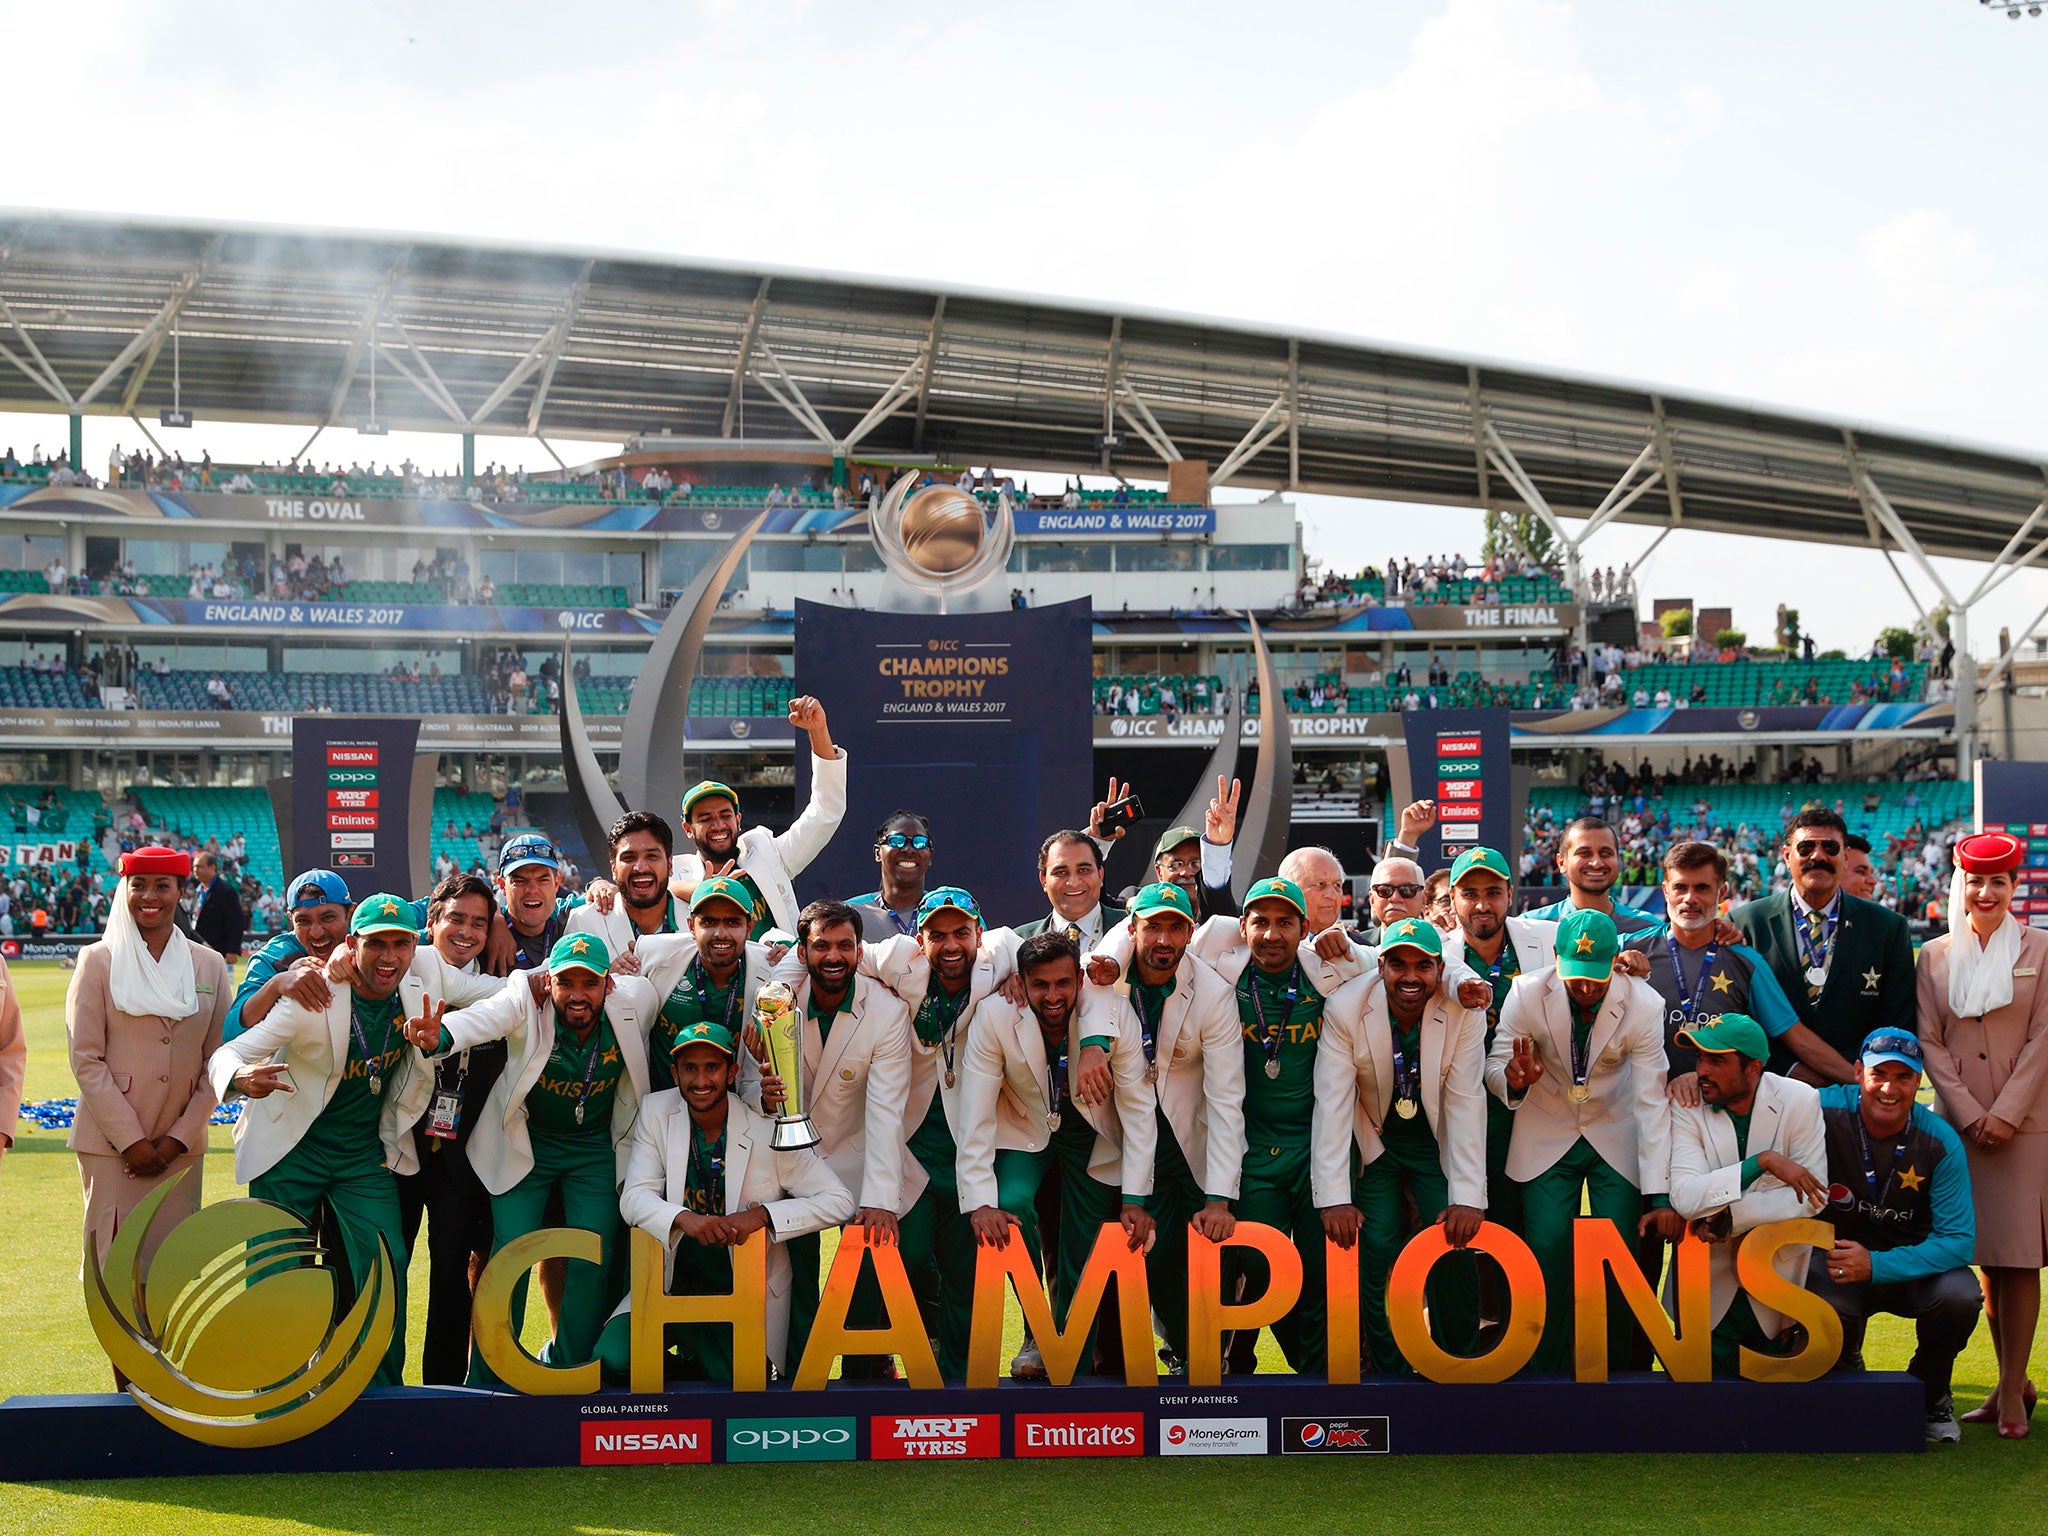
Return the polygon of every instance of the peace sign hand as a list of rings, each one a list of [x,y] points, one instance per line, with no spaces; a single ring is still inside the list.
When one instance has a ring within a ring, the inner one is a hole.
[[[1217,793],[1209,802],[1205,818],[1204,840],[1222,847],[1234,841],[1241,793],[1241,781],[1218,776]]]
[[[403,1028],[407,1037],[415,1047],[430,1055],[438,1051],[443,1030],[442,1021],[446,1011],[446,1002],[424,999],[422,1013],[418,1018],[406,1018]]]
[[[1129,784],[1121,784],[1115,776],[1110,776],[1105,799],[1094,806],[1090,814],[1089,831],[1097,840],[1112,841],[1122,838],[1127,830],[1122,827],[1105,827],[1103,819],[1110,806],[1122,799],[1129,793]]]
[[[1513,1054],[1505,1069],[1505,1076],[1508,1087],[1516,1093],[1524,1092],[1544,1075],[1544,1069],[1530,1037],[1517,1035],[1514,1040]]]

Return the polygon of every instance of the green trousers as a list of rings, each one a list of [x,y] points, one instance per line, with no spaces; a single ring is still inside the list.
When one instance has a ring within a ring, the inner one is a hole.
[[[671,1323],[664,1327],[665,1379],[700,1380],[729,1386],[733,1379],[733,1327],[719,1323]],[[729,1295],[733,1288],[731,1251],[721,1246],[705,1245],[684,1237],[677,1244],[669,1294]],[[631,1353],[630,1313],[623,1313],[606,1321],[597,1339],[595,1354],[608,1381],[623,1382],[630,1379]],[[790,1355],[792,1370],[797,1357]]]
[[[545,1213],[550,1196],[559,1194],[565,1225],[597,1234],[602,1254],[596,1265],[570,1261],[565,1267],[557,1333],[546,1354],[547,1363],[559,1367],[583,1364],[594,1357],[599,1334],[614,1303],[612,1265],[621,1234],[614,1155],[607,1123],[594,1135],[575,1137],[532,1134],[534,1167],[513,1189],[492,1198],[493,1256],[515,1238],[547,1226]],[[529,1275],[522,1275],[512,1293],[510,1316],[515,1337],[522,1331]],[[499,1387],[503,1385],[477,1351],[468,1378],[470,1387]]]
[[[1487,1113],[1487,1220],[1507,1228],[1519,1236],[1525,1234],[1522,1186],[1508,1178],[1505,1172],[1515,1113],[1489,1093],[1486,1099]]]
[[[1388,1282],[1393,1265],[1412,1234],[1404,1215],[1404,1192],[1412,1195],[1422,1224],[1432,1223],[1450,1202],[1434,1136],[1394,1134],[1385,1139],[1382,1156],[1354,1173],[1352,1200],[1364,1216],[1356,1255],[1360,1268],[1360,1310],[1371,1371],[1382,1374],[1413,1374],[1413,1367],[1398,1350],[1388,1319]],[[1469,1356],[1477,1352],[1478,1298],[1476,1255],[1456,1252],[1438,1261],[1425,1288],[1431,1334],[1439,1346],[1452,1353]]]
[[[1583,1136],[1550,1169],[1521,1185],[1527,1240],[1539,1263],[1549,1301],[1542,1340],[1529,1368],[1537,1373],[1569,1373],[1573,1368],[1573,1224],[1580,1214],[1582,1192],[1591,1217],[1611,1221],[1633,1252],[1637,1227],[1645,1205],[1638,1189],[1609,1165]],[[1611,1279],[1608,1283],[1607,1327],[1609,1370],[1628,1370],[1633,1319]]]
[[[1145,1259],[1153,1313],[1173,1358],[1184,1363],[1186,1358],[1188,1301],[1187,1286],[1188,1241],[1191,1218],[1207,1204],[1207,1195],[1191,1170],[1165,1113],[1157,1112],[1157,1136],[1153,1192],[1146,1205],[1156,1220],[1156,1238]]]
[[[1715,1377],[1739,1377],[1740,1351],[1744,1346],[1758,1353],[1775,1355],[1783,1352],[1783,1343],[1767,1336],[1758,1320],[1746,1294],[1738,1291],[1720,1322],[1715,1325],[1711,1335],[1712,1369]]]
[[[1060,1213],[1058,1249],[1049,1290],[1054,1323],[1064,1329],[1078,1283],[1102,1224],[1119,1219],[1122,1192],[1093,1178],[1086,1170],[1097,1134],[1081,1114],[1070,1109],[1045,1149],[1035,1152],[1013,1149],[996,1151],[994,1161],[998,1208],[1018,1218],[1019,1232],[1035,1267],[1044,1270],[1044,1252],[1037,1211],[1037,1194],[1047,1174],[1056,1169],[1060,1182]],[[1082,1349],[1080,1374],[1092,1374],[1095,1332],[1092,1327]]]
[[[1300,1255],[1303,1278],[1300,1298],[1290,1312],[1272,1326],[1272,1332],[1291,1368],[1298,1373],[1323,1374],[1327,1364],[1325,1238],[1321,1217],[1312,1198],[1309,1148],[1306,1143],[1287,1147],[1256,1145],[1248,1149],[1235,1214],[1239,1220],[1269,1224],[1289,1237]],[[1262,1255],[1237,1249],[1231,1274],[1244,1277],[1246,1299],[1263,1293],[1270,1283],[1269,1269]],[[1226,1276],[1226,1300],[1230,1299],[1230,1276]]]
[[[406,1282],[409,1259],[396,1177],[383,1162],[382,1146],[373,1135],[367,1139],[324,1134],[317,1119],[302,1139],[271,1170],[252,1181],[249,1194],[292,1210],[313,1230],[319,1230],[318,1208],[325,1203],[340,1230],[347,1268],[354,1288],[360,1288],[373,1273],[380,1235],[389,1251],[396,1294],[396,1319],[392,1338],[371,1385],[396,1386],[402,1383],[406,1341]]]
[[[802,1358],[815,1320],[823,1281],[820,1233],[813,1233],[789,1239],[786,1245],[793,1266],[788,1358],[791,1375]],[[878,1329],[885,1324],[885,1311],[879,1282],[872,1258],[864,1256],[848,1311],[848,1326],[861,1329]],[[889,1357],[876,1355],[844,1356],[841,1367],[841,1379],[871,1379],[883,1376]],[[899,1220],[899,1239],[908,1216]],[[906,1271],[910,1271],[910,1254],[905,1252]]]

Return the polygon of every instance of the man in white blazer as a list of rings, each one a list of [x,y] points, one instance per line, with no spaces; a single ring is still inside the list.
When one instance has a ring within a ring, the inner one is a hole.
[[[604,938],[615,960],[634,949],[639,938],[683,932],[687,925],[688,901],[671,890],[674,833],[666,819],[650,811],[632,811],[618,818],[608,829],[608,859],[610,883],[594,882],[600,889],[586,893],[588,900],[568,913],[565,932],[595,932]],[[668,1064],[664,1057],[660,1069],[665,1072]]]
[[[762,985],[775,974],[766,947],[750,942],[752,892],[740,881],[725,875],[701,880],[693,890],[683,932],[637,937],[629,955],[614,955],[614,972],[640,975],[650,986],[657,1000],[657,1013],[649,1029],[650,1088],[655,1092],[674,1085],[668,1079],[673,1044],[683,1029],[696,1022],[715,1023],[742,1039]],[[741,1051],[741,1089],[758,1097],[758,1072],[752,1055]]]
[[[1095,1050],[1085,1043],[1093,1037],[1119,1037],[1135,1025],[1156,1096],[1153,1195],[1148,1207],[1156,1222],[1156,1240],[1146,1256],[1154,1308],[1172,1360],[1186,1359],[1188,1233],[1191,1226],[1214,1242],[1231,1236],[1244,1156],[1244,1058],[1233,990],[1212,967],[1187,952],[1194,933],[1194,910],[1185,886],[1161,881],[1136,892],[1126,922],[1133,946],[1129,968],[1110,986],[1086,985],[1081,1002],[1084,1077]]]
[[[403,1137],[402,1165],[397,1126],[417,1119],[432,1092],[433,1072],[407,1038],[404,1020],[423,1009],[431,976],[452,987],[457,973],[437,960],[418,961],[417,921],[411,900],[381,893],[356,904],[344,946],[354,981],[331,986],[329,1004],[318,1011],[286,996],[257,1024],[215,1050],[207,1067],[215,1092],[224,1100],[236,1092],[249,1099],[235,1129],[236,1176],[256,1198],[275,1201],[313,1224],[322,1203],[335,1214],[352,1283],[360,1286],[373,1270],[380,1237],[394,1266],[400,1320],[375,1382],[397,1386],[403,1371],[407,1251],[394,1165],[413,1172],[409,1135]]]
[[[901,1240],[900,1222],[923,1192],[929,1178],[907,1149],[905,1114],[913,1073],[912,1029],[907,1005],[879,981],[858,973],[862,942],[860,913],[848,904],[830,900],[810,903],[799,916],[797,934],[804,970],[793,991],[800,1020],[801,1101],[821,1139],[817,1149],[841,1183],[857,1194],[857,1220],[875,1241],[894,1244]],[[789,1353],[801,1359],[820,1295],[820,1244],[814,1234],[790,1240],[789,1257],[793,1270]],[[852,1327],[879,1328],[884,1320],[882,1297],[871,1265],[864,1264],[848,1316]],[[847,1356],[841,1368],[844,1378],[887,1374],[887,1357]],[[771,1109],[756,1096],[752,1107]]]
[[[1144,1203],[1151,1194],[1157,1106],[1137,1021],[1127,1011],[1115,1033],[1091,1037],[1108,1055],[1114,1085],[1106,1099],[1082,1091],[1080,1070],[1079,947],[1062,932],[1044,932],[1025,939],[1016,957],[1028,1000],[1024,1009],[998,998],[979,1008],[965,1044],[957,1122],[959,1202],[980,1243],[1001,1248],[1016,1227],[1035,1265],[1044,1264],[1037,1210],[1039,1188],[1050,1172],[1060,1180],[1060,1234],[1051,1297],[1055,1320],[1061,1327],[1102,1225],[1120,1222],[1133,1252],[1141,1251],[1155,1229]]]
[[[1612,916],[1587,908],[1575,908],[1559,922],[1555,968],[1523,975],[1514,982],[1487,1064],[1487,1086],[1515,1115],[1505,1173],[1521,1186],[1527,1240],[1539,1261],[1550,1297],[1543,1338],[1531,1366],[1538,1372],[1568,1371],[1572,1355],[1573,1223],[1580,1214],[1582,1191],[1594,1218],[1610,1220],[1632,1245],[1640,1234],[1676,1242],[1684,1226],[1668,1202],[1670,1124],[1660,998],[1648,983],[1614,972],[1620,939]],[[1610,1361],[1617,1370],[1627,1367],[1633,1318],[1615,1298],[1608,1308]]]
[[[633,1132],[619,1204],[625,1221],[655,1236],[670,1251],[666,1285],[670,1294],[729,1295],[733,1282],[729,1250],[759,1231],[768,1232],[766,1340],[770,1366],[784,1376],[795,1361],[787,1345],[792,1274],[789,1241],[847,1221],[855,1212],[854,1198],[815,1150],[772,1150],[770,1121],[736,1094],[738,1042],[721,1024],[700,1022],[687,1026],[676,1039],[672,1076],[680,1087],[653,1094],[642,1107]],[[673,1324],[664,1330],[666,1343],[678,1357],[676,1375],[730,1385],[734,1377],[732,1329],[721,1324]],[[630,1372],[630,1298],[620,1304],[600,1336],[597,1355],[609,1379],[624,1380]]]
[[[1387,1320],[1387,1285],[1392,1266],[1410,1234],[1404,1210],[1409,1198],[1424,1223],[1441,1222],[1453,1247],[1468,1245],[1484,1218],[1487,1194],[1485,1172],[1484,1012],[1466,1008],[1444,990],[1441,934],[1423,918],[1407,918],[1386,925],[1379,949],[1380,986],[1363,977],[1347,984],[1327,1001],[1316,1059],[1312,1165],[1315,1196],[1326,1234],[1343,1249],[1358,1248],[1362,1325],[1372,1370],[1407,1375],[1412,1369],[1397,1347]],[[1438,1343],[1455,1354],[1477,1352],[1477,1272],[1472,1261],[1440,1262],[1429,1281],[1430,1324]]]
[[[566,1367],[589,1360],[611,1305],[611,1262],[621,1231],[617,1194],[634,1120],[648,1090],[646,1042],[656,1003],[648,983],[635,976],[612,977],[604,940],[592,934],[564,934],[549,953],[546,995],[537,1002],[522,972],[497,996],[452,1014],[430,1009],[406,1021],[413,1043],[440,1056],[493,1039],[506,1039],[509,1059],[472,1134],[468,1154],[492,1200],[493,1254],[518,1237],[547,1226],[550,1199],[559,1198],[565,1224],[597,1234],[602,1248],[599,1264],[568,1263],[549,1362]],[[513,1293],[510,1316],[515,1335],[523,1324],[526,1280],[523,1275]],[[479,1354],[470,1371],[471,1386],[502,1385]]]
[[[753,889],[750,936],[759,939],[773,927],[793,935],[799,911],[792,880],[825,848],[842,820],[846,804],[846,752],[831,742],[824,707],[814,698],[800,695],[789,703],[789,722],[807,733],[812,755],[811,798],[788,829],[777,835],[760,826],[742,830],[737,792],[724,784],[706,780],[687,791],[682,802],[683,829],[694,849],[673,859],[672,891],[687,898],[702,878],[729,874]]]
[[[1736,1374],[1742,1346],[1767,1353],[1785,1325],[1782,1315],[1738,1290],[1734,1253],[1747,1231],[1769,1223],[1812,1216],[1827,1204],[1828,1168],[1824,1122],[1817,1088],[1764,1070],[1773,1046],[1765,1028],[1749,1015],[1731,1012],[1703,1019],[1680,1032],[1680,1041],[1695,1051],[1700,1104],[1673,1106],[1670,1203],[1694,1233],[1710,1244],[1714,1370],[1719,1374]],[[1802,1284],[1808,1266],[1808,1250],[1794,1245],[1780,1250],[1774,1263],[1784,1278]]]

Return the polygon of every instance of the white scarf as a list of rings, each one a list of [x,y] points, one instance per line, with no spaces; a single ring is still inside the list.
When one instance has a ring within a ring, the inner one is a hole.
[[[2012,973],[2021,951],[2021,927],[2008,911],[1988,941],[1980,944],[1976,930],[1971,925],[1965,899],[1965,872],[1957,866],[1952,878],[1949,905],[1948,991],[1951,1010],[1959,1018],[1980,1017],[2009,1004],[2013,997]]]
[[[161,957],[153,957],[129,908],[124,881],[114,892],[104,939],[111,953],[109,988],[114,1007],[125,1014],[179,1020],[197,1012],[196,978],[190,943],[185,934],[174,925]]]

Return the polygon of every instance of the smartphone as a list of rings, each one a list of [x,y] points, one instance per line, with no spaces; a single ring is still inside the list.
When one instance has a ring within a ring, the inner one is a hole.
[[[1120,828],[1128,830],[1144,818],[1143,806],[1134,791],[1121,799],[1108,805],[1103,812],[1102,827],[1106,832]]]

